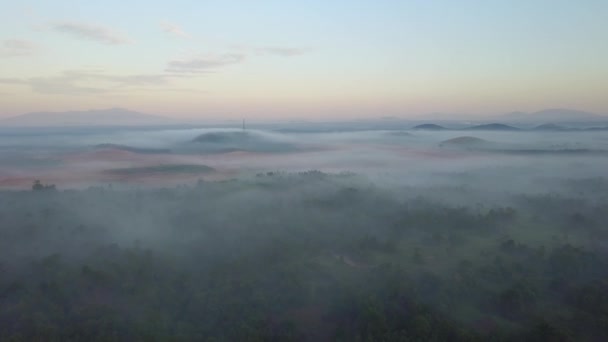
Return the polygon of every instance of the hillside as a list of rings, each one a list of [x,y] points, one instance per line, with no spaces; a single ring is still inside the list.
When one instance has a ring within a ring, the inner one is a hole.
[[[429,130],[436,131],[440,130],[444,130],[448,129],[444,127],[436,124],[422,124],[414,127],[411,129],[418,130]]]
[[[94,146],[97,149],[113,149],[131,152],[133,153],[148,154],[163,154],[172,152],[170,149],[146,148],[135,147],[117,144],[108,143],[99,144]]]
[[[473,126],[466,128],[466,130],[485,130],[504,131],[516,131],[521,129],[515,127],[499,123],[492,123],[490,124],[485,124]]]
[[[285,152],[298,150],[295,146],[291,143],[276,139],[271,136],[257,132],[245,131],[217,131],[204,133],[194,138],[185,148],[191,151],[213,153],[218,153],[239,151],[256,152]]]
[[[469,136],[462,136],[443,141],[438,145],[441,147],[480,147],[488,144],[488,141],[480,138]]]

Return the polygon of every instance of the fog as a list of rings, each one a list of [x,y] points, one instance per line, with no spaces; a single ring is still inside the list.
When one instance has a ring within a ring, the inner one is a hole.
[[[2,129],[0,142],[0,340],[371,341],[529,341],[606,340],[608,255],[608,138],[604,131],[498,131],[464,130],[427,131],[408,128],[328,131],[309,127],[302,131],[278,125],[243,129],[206,127]]]

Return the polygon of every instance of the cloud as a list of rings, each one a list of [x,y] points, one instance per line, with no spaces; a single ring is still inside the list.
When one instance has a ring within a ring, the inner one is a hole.
[[[190,38],[190,35],[184,31],[183,30],[182,28],[177,25],[167,21],[160,21],[160,26],[163,31],[178,37],[181,38]]]
[[[42,50],[40,46],[32,42],[24,40],[12,39],[2,41],[0,48],[0,57],[17,57],[34,55]]]
[[[191,73],[210,72],[222,67],[240,63],[245,60],[245,54],[224,54],[217,56],[209,56],[190,58],[192,59],[174,60],[169,62],[165,71],[179,73]]]
[[[109,28],[84,23],[70,22],[61,22],[57,23],[51,24],[51,29],[57,32],[64,33],[80,39],[90,40],[110,45],[120,45],[133,43],[130,39],[124,35]]]
[[[57,77],[38,77],[29,79],[25,82],[30,86],[33,91],[44,94],[54,94],[75,95],[98,94],[107,92],[107,90],[101,87],[87,86],[74,82],[66,77],[61,76]]]
[[[170,85],[172,79],[186,76],[163,74],[147,74],[115,75],[107,74],[101,71],[81,70],[67,70],[57,75],[45,77],[19,78],[0,78],[0,84],[21,85],[28,86],[35,92],[45,94],[79,95],[100,94],[115,94],[127,90],[141,89],[143,87],[152,87],[156,88]]]
[[[22,84],[25,82],[21,79],[17,78],[0,78],[0,84]]]
[[[297,48],[277,47],[259,47],[254,49],[255,53],[262,55],[273,55],[283,57],[291,57],[303,55],[309,51],[308,49]]]

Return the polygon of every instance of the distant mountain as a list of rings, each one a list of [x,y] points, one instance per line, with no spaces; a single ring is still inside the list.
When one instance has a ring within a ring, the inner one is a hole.
[[[504,131],[517,131],[521,129],[515,127],[499,123],[492,123],[490,124],[485,124],[473,126],[464,129],[467,130],[485,130]]]
[[[113,108],[109,109],[80,111],[52,112],[37,112],[24,114],[14,117],[0,120],[0,125],[17,126],[118,126],[153,125],[170,124],[174,122],[171,119],[158,116],[141,113],[121,108]]]
[[[448,129],[444,127],[439,125],[433,124],[423,124],[413,127],[414,130],[430,130],[434,131],[444,130]]]
[[[553,108],[531,113],[519,112],[514,112],[501,115],[497,118],[503,120],[525,122],[574,122],[597,121],[608,121],[608,116],[599,115],[594,113],[577,110]]]

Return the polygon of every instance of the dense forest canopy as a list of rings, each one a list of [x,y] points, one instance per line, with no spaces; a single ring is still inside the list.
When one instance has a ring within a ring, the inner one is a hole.
[[[172,188],[132,188],[92,187],[80,190],[28,191],[0,191],[0,340],[16,341],[35,340],[94,340],[326,341],[527,341],[607,340],[608,336],[608,282],[608,230],[608,180],[601,178],[561,179],[550,192],[506,193],[499,203],[484,203],[485,189],[465,181],[459,186],[389,186],[354,173],[330,174],[314,171],[297,173],[270,172],[227,181],[205,182]],[[446,199],[456,192],[458,200]]]

